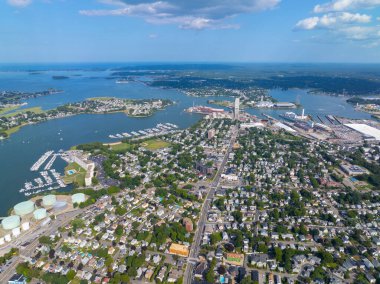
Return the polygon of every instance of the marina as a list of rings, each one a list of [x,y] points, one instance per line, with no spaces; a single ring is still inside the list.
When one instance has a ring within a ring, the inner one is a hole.
[[[38,171],[42,164],[46,162],[46,160],[55,152],[53,151],[49,151],[47,152],[43,155],[32,165],[31,170],[32,171]]]
[[[120,134],[112,134],[108,136],[108,137],[112,139],[129,138],[137,137],[142,138],[148,138],[152,136],[159,135],[161,135],[169,133],[174,130],[178,129],[178,126],[174,124],[170,123],[159,123],[153,128],[149,128],[142,130],[132,131],[131,134],[127,133],[127,132]]]
[[[45,164],[44,170],[39,172],[39,176],[33,179],[33,181],[28,181],[24,183],[24,187],[18,191],[26,196],[42,193],[41,192],[49,191],[57,189],[64,188],[67,186],[63,181],[60,174],[55,169],[51,169],[58,156],[62,158],[62,159],[66,161],[64,156],[59,153],[54,153],[54,151],[48,151],[43,154],[33,165],[30,169],[30,171],[34,172],[38,171],[41,166],[51,157],[49,161]]]

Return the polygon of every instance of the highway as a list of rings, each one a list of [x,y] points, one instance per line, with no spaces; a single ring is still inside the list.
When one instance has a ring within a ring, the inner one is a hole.
[[[238,130],[236,126],[233,126],[232,133],[229,146],[224,157],[223,161],[210,185],[210,189],[207,194],[206,198],[202,206],[200,217],[197,224],[197,228],[192,245],[190,249],[189,259],[196,259],[198,256],[201,244],[202,237],[205,225],[207,221],[207,216],[210,209],[210,206],[215,194],[216,189],[218,188],[220,179],[223,172],[229,156],[231,152],[237,136]],[[188,261],[185,272],[183,284],[191,284],[193,277],[194,265],[192,262]]]

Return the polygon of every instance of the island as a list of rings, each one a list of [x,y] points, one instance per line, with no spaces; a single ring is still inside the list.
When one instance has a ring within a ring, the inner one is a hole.
[[[51,110],[43,111],[40,107],[26,109],[6,114],[0,115],[0,140],[8,137],[13,133],[17,132],[22,126],[35,123],[42,122],[48,120],[82,114],[104,114],[121,112],[131,117],[145,117],[153,115],[156,111],[161,110],[174,103],[169,100],[154,99],[138,100],[125,99],[106,97],[100,97],[98,98],[91,98],[81,102],[71,103],[61,106]]]
[[[31,92],[9,91],[0,91],[0,111],[2,110],[1,109],[9,107],[11,105],[16,105],[21,103],[21,101],[28,99],[33,98],[55,94],[61,93],[64,91],[51,88],[50,89],[43,91]]]

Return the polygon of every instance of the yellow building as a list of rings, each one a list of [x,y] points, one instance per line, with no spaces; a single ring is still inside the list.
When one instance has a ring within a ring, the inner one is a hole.
[[[181,256],[185,257],[188,257],[189,253],[189,248],[186,246],[178,244],[172,243],[169,249],[169,253],[172,254]]]

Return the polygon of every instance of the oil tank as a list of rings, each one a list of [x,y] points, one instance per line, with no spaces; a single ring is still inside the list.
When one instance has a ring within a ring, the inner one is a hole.
[[[15,228],[20,226],[20,216],[14,215],[7,217],[2,220],[2,227],[6,230],[11,230]]]
[[[56,196],[51,194],[52,195],[47,195],[42,198],[42,205],[46,207],[53,206],[55,205],[53,204],[55,204],[57,200],[56,201]]]
[[[34,218],[37,220],[41,220],[47,217],[47,212],[45,208],[42,208],[35,210],[33,213]]]
[[[82,193],[77,193],[73,195],[72,196],[72,201],[73,205],[75,203],[79,204],[85,201],[85,195]]]
[[[33,202],[29,200],[30,201],[25,201],[17,204],[14,208],[15,214],[22,217],[23,216],[29,214],[33,212],[35,207]]]

